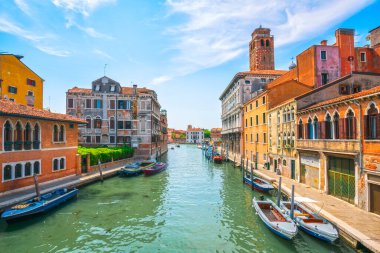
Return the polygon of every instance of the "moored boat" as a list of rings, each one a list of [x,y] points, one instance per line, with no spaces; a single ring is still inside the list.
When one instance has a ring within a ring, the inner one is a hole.
[[[217,154],[213,156],[213,161],[216,163],[222,163],[223,159],[221,155]]]
[[[339,238],[339,234],[336,228],[328,221],[319,216],[301,204],[296,202],[294,205],[294,217],[293,219],[300,228],[307,233],[319,239],[332,243]],[[291,202],[282,201],[280,207],[284,210],[286,214],[290,216]]]
[[[181,146],[178,144],[175,146],[179,148]]]
[[[272,232],[281,237],[285,239],[290,240],[295,237],[298,231],[296,224],[289,217],[284,215],[279,207],[272,201],[268,199],[266,200],[257,200],[254,197],[253,202],[253,206],[261,219],[264,223]]]
[[[156,174],[166,169],[166,165],[168,164],[160,162],[158,163],[157,163],[153,166],[149,168],[143,169],[143,173],[147,176],[151,175]]]
[[[155,164],[155,162],[153,161],[140,161],[142,162],[137,162],[128,164],[123,168],[119,171],[119,175],[122,176],[128,177],[129,176],[136,176],[141,174],[142,172],[143,174],[143,169],[145,169],[153,167]]]
[[[252,187],[258,191],[266,193],[275,188],[267,181],[253,176],[252,181],[249,177],[245,176],[244,177],[244,182],[252,188]]]
[[[47,211],[55,207],[76,196],[79,190],[75,188],[71,189],[63,188],[62,189],[58,189],[48,193],[41,195],[39,200],[37,197],[28,200],[19,204],[17,204],[5,210],[1,215],[1,219],[8,221],[24,218],[46,212]]]

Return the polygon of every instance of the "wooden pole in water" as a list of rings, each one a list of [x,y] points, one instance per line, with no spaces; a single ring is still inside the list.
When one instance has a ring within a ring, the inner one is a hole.
[[[279,180],[278,190],[277,199],[277,205],[280,206],[281,196],[281,188],[282,178],[280,175]]]
[[[236,155],[234,155],[234,167],[236,167],[236,161],[235,163],[236,159]]]
[[[38,178],[36,173],[34,173],[34,179],[35,189],[38,200],[39,202],[40,200],[40,196],[41,196],[40,194],[40,190],[38,180]]]
[[[103,180],[103,176],[102,172],[100,159],[98,159],[98,165],[99,171],[101,182],[103,182],[104,178]]]
[[[292,185],[291,198],[291,205],[290,216],[292,220],[294,216],[294,191],[295,187],[296,186]]]
[[[254,190],[253,183],[253,168],[251,163],[251,169],[250,167],[251,171],[251,186],[252,190]]]

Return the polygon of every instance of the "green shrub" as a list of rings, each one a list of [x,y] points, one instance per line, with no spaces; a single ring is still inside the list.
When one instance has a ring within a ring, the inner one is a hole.
[[[85,147],[79,146],[78,149],[78,154],[79,154],[83,157],[87,156],[87,154],[90,154],[90,165],[98,165],[98,161],[99,159],[101,163],[105,163],[109,162],[123,159],[132,157],[134,153],[134,149],[128,146],[112,147],[103,147],[105,146],[97,147]]]

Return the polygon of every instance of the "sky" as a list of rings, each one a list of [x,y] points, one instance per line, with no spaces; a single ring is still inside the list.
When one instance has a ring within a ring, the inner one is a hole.
[[[252,31],[260,25],[270,28],[275,38],[275,61],[276,69],[288,69],[291,59],[307,48],[327,38],[329,45],[335,42],[334,33],[337,28],[355,28],[356,47],[368,44],[366,38],[368,31],[380,25],[380,0],[304,0],[300,1],[280,0],[261,1],[255,0],[0,0],[0,51],[24,56],[23,62],[44,79],[44,107],[56,112],[65,113],[66,91],[74,86],[86,88],[91,88],[91,82],[105,75],[126,86],[136,85],[156,90],[162,109],[167,109],[169,126],[178,129],[185,129],[188,124],[208,129],[221,126],[221,104],[218,98],[236,73],[248,70],[248,46]]]

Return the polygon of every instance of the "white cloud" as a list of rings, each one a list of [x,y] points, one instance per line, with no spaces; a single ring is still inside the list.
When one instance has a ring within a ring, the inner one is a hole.
[[[64,57],[68,56],[70,54],[69,52],[64,50],[60,50],[46,44],[55,36],[53,36],[48,34],[42,35],[36,35],[36,33],[30,32],[29,31],[10,21],[3,17],[0,17],[0,32],[4,32],[27,40],[31,42],[33,45],[35,47],[41,51],[51,55],[57,56]]]
[[[184,75],[225,63],[239,56],[244,53],[248,54],[248,44],[252,30],[260,25],[271,28],[275,38],[275,46],[281,46],[315,37],[369,5],[374,0],[332,0],[328,1],[318,0],[306,0],[302,1],[286,0],[273,0],[269,1],[253,0],[166,0],[166,4],[169,10],[169,16],[181,15],[186,17],[186,21],[175,27],[171,27],[166,32],[176,40],[175,48],[177,56],[172,58],[174,71],[178,75]]]
[[[114,58],[105,52],[101,50],[98,49],[94,49],[93,51],[95,54],[107,59],[112,60],[114,60]]]
[[[116,0],[52,0],[52,3],[56,6],[65,9],[66,11],[70,11],[79,13],[83,15],[84,16],[89,16],[92,11],[101,6],[104,5],[112,4],[116,2]]]
[[[151,81],[152,86],[153,85],[158,85],[166,82],[171,80],[173,78],[170,76],[160,76],[155,78]]]
[[[31,11],[29,5],[24,1],[26,0],[14,0],[14,1],[17,6],[21,11],[29,16],[31,15]]]

